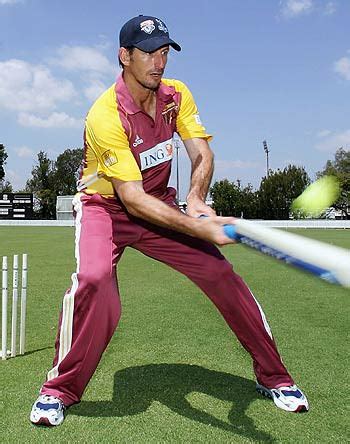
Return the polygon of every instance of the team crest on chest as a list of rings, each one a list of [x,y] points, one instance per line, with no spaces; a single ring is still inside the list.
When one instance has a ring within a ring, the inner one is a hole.
[[[151,34],[155,29],[154,21],[152,20],[147,20],[140,23],[140,27],[142,31],[148,34]]]
[[[166,124],[170,124],[177,115],[178,113],[178,105],[173,101],[165,106],[162,112],[162,115],[164,120]]]

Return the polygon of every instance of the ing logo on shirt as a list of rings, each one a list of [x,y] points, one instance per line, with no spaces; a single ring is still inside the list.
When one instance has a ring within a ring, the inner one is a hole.
[[[140,158],[140,166],[141,172],[149,168],[156,166],[165,162],[169,162],[173,156],[173,140],[169,139],[156,145],[156,146],[152,147],[147,150],[142,152],[139,154]]]
[[[118,161],[118,159],[115,153],[111,150],[106,150],[102,155],[103,162],[106,167],[110,167],[117,163]]]

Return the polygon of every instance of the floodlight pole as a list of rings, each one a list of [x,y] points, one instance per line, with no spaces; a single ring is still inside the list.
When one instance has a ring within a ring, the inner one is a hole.
[[[264,140],[263,143],[264,150],[266,154],[266,177],[269,178],[269,155],[270,149],[269,151],[268,146],[266,140]]]

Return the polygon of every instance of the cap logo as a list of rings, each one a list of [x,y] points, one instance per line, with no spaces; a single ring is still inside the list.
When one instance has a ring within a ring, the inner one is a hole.
[[[167,33],[168,33],[168,29],[167,28],[164,24],[160,19],[156,19],[156,20],[158,24],[158,28],[159,30],[164,32]]]
[[[147,20],[140,23],[140,27],[142,31],[148,34],[151,34],[155,29],[154,21],[152,20]]]

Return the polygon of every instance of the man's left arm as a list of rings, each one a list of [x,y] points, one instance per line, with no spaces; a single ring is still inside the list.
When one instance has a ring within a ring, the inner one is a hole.
[[[204,203],[208,192],[212,177],[214,168],[214,156],[206,139],[202,138],[192,138],[186,140],[183,142],[185,146],[191,162],[191,180],[190,189],[187,198],[187,215],[194,217],[198,217],[203,214],[209,216],[215,215],[214,210]]]

